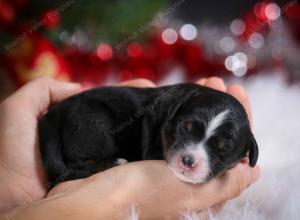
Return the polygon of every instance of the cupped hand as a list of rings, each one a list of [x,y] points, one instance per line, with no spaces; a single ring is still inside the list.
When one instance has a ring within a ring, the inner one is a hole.
[[[115,218],[119,219],[128,215],[131,206],[135,206],[141,219],[161,219],[168,216],[172,219],[178,216],[181,211],[192,210],[201,211],[211,207],[215,210],[219,210],[227,200],[236,197],[250,185],[257,180],[260,174],[260,170],[258,166],[254,168],[249,167],[247,163],[241,163],[220,177],[214,179],[207,184],[194,185],[182,182],[177,179],[173,175],[162,161],[144,161],[132,163],[114,168],[86,179],[67,182],[60,184],[51,191],[48,196],[51,197],[57,195],[66,196],[76,202],[75,206],[88,208],[94,203],[102,203],[95,196],[105,192],[109,192],[104,198],[118,210],[117,214],[113,216],[107,216],[111,219]],[[241,86],[237,85],[226,87],[222,79],[216,77],[212,77],[207,79],[201,79],[196,83],[225,92],[229,93],[241,102],[248,114],[251,124],[252,122],[251,111],[248,99],[245,92]],[[91,210],[90,215],[101,215],[100,210]],[[106,210],[111,210],[109,204]],[[82,199],[83,194],[86,199]],[[115,188],[112,186],[116,184]],[[91,203],[86,201],[92,201]]]
[[[61,220],[66,219],[80,220],[91,219],[127,219],[131,212],[132,207],[134,207],[140,219],[180,219],[181,213],[189,210],[198,211],[204,210],[211,206],[224,202],[239,195],[246,188],[252,183],[256,181],[259,175],[259,169],[255,168],[251,168],[246,164],[240,164],[223,175],[210,181],[209,183],[196,185],[183,182],[177,179],[168,168],[164,161],[142,161],[130,163],[110,169],[87,178],[63,183],[53,189],[48,198],[22,208],[17,209],[11,213],[7,213],[11,220],[26,219],[42,219],[46,220],[55,219]]]
[[[4,210],[12,207],[39,199],[44,197],[47,191],[46,184],[46,177],[39,152],[37,132],[37,122],[40,115],[47,110],[48,106],[80,91],[80,86],[77,84],[65,83],[56,81],[49,78],[41,78],[26,85],[1,103],[0,108],[0,174],[1,178],[0,185],[0,193],[1,197],[0,204],[0,210]]]
[[[0,210],[7,210],[13,207],[31,202],[45,197],[48,191],[47,184],[47,180],[41,159],[38,143],[37,126],[39,117],[46,112],[49,106],[81,91],[81,86],[78,84],[69,83],[57,81],[50,78],[40,78],[27,84],[5,100],[0,105]],[[142,79],[138,79],[122,83],[122,85],[145,87],[154,87],[153,83],[147,80]]]
[[[193,208],[199,210],[232,198],[241,192],[259,176],[259,168],[250,168],[245,164],[240,164],[223,176],[201,186],[195,186],[178,181],[169,171],[164,163],[160,161],[131,163],[129,165],[117,167],[83,180],[77,180],[63,183],[54,188],[50,194],[53,198],[57,198],[56,194],[65,195],[80,207],[83,201],[94,201],[101,198],[101,188],[106,192],[112,192],[113,200],[120,200],[123,204],[115,204],[124,207],[126,211],[130,201],[137,205],[143,216],[152,215],[150,211],[160,207],[166,202],[172,205],[157,212],[159,216],[177,213],[184,207],[188,209]],[[1,178],[0,185],[0,211],[8,208],[40,199],[44,197],[48,190],[46,186],[46,176],[40,157],[37,138],[37,121],[40,115],[44,113],[50,105],[81,91],[80,86],[76,84],[63,83],[49,79],[39,79],[28,84],[3,102],[0,107],[0,174]],[[243,104],[251,120],[251,114],[248,100],[242,88],[236,85],[226,88],[222,80],[218,78],[201,79],[198,83],[229,93],[234,96]],[[122,85],[142,87],[153,87],[154,84],[146,80],[134,80],[120,84]],[[140,196],[152,191],[153,196],[145,201]],[[198,194],[193,189],[207,197],[205,202],[198,200]],[[175,199],[183,202],[166,201],[172,194]],[[110,183],[112,179],[118,180],[116,185]],[[87,209],[93,207],[92,203],[86,202],[90,205]],[[105,174],[111,177],[108,182]],[[126,183],[123,188],[123,179]],[[169,185],[165,183],[170,180]],[[140,205],[139,200],[143,200]]]

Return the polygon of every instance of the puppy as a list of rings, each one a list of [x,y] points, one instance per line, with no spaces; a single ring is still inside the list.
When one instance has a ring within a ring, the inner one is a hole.
[[[39,122],[39,131],[41,155],[50,181],[54,185],[64,180],[70,180],[87,177],[110,167],[126,162],[145,160],[165,160],[172,171],[181,180],[193,183],[203,183],[233,167],[245,157],[249,157],[250,166],[255,166],[258,156],[258,147],[250,128],[246,112],[240,103],[233,97],[228,94],[205,87],[190,83],[154,88],[106,87],[93,89],[71,97],[50,108],[47,114],[42,117]]]

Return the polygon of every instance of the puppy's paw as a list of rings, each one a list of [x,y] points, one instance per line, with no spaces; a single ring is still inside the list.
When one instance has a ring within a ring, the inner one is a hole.
[[[118,165],[120,165],[125,164],[129,162],[125,159],[123,158],[117,158],[115,162],[116,167]]]

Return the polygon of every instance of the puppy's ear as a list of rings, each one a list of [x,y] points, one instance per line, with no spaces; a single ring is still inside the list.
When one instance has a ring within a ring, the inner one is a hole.
[[[252,168],[253,167],[255,166],[258,159],[258,156],[259,152],[257,143],[252,133],[251,136],[247,144],[247,146],[249,153],[249,164]]]

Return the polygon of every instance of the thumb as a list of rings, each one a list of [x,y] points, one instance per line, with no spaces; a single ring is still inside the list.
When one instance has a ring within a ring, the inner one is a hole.
[[[87,182],[87,179],[79,179],[75,180],[63,182],[60,183],[50,190],[50,191],[47,195],[47,197],[51,197],[58,194],[62,193],[66,193],[74,190],[81,186]]]

